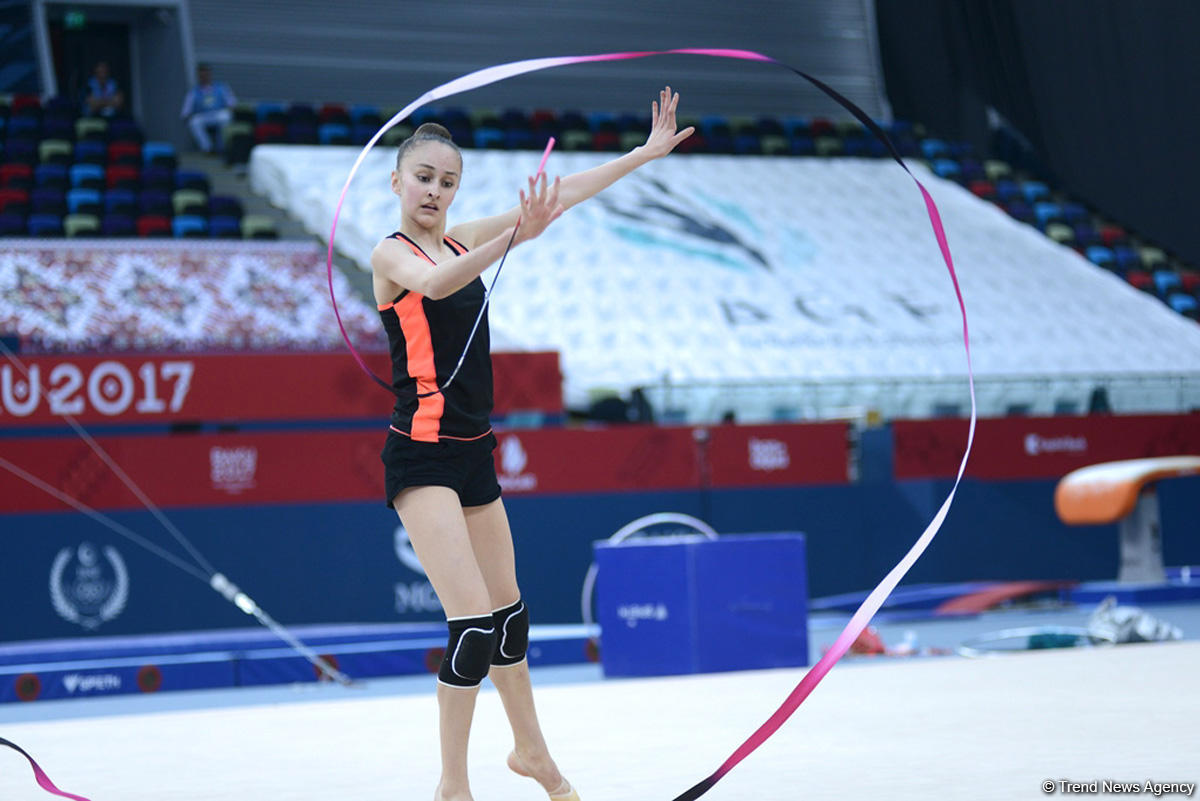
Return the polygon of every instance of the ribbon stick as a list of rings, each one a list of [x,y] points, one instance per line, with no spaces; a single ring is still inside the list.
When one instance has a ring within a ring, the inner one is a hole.
[[[0,745],[6,746],[13,749],[21,754],[29,761],[38,784],[49,793],[77,801],[90,801],[87,798],[66,792],[57,787],[28,752],[16,744],[4,738],[0,738]]]
[[[861,633],[903,577],[924,552],[943,524],[963,476],[974,440],[977,418],[977,407],[971,360],[969,331],[965,306],[939,210],[926,188],[909,169],[884,131],[863,110],[818,79],[765,55],[752,51],[732,49],[684,48],[664,51],[638,51],[524,60],[481,69],[430,90],[401,110],[372,137],[355,161],[337,202],[330,234],[327,264],[331,299],[342,335],[359,365],[378,382],[350,341],[341,320],[333,294],[332,257],[338,218],[349,186],[367,153],[388,130],[427,103],[523,74],[549,68],[593,62],[627,60],[652,56],[685,54],[765,62],[785,68],[811,83],[852,114],[885,145],[892,157],[913,179],[922,197],[932,229],[953,285],[962,318],[962,331],[971,401],[971,411],[966,448],[953,486],[940,508],[912,547],[863,602],[831,647],[807,673],[776,711],[714,772],[679,796],[673,801],[693,801],[704,794],[778,730],[803,702]]]

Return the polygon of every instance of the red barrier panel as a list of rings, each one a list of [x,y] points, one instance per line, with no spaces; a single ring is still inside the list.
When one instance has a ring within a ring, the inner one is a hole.
[[[822,484],[843,484],[849,481],[848,441],[849,427],[846,422],[796,425],[722,426],[709,429],[710,439],[708,453],[712,486],[720,488]]]
[[[96,438],[117,464],[160,506],[214,506],[351,501],[382,502],[382,467],[378,457],[387,432],[383,425],[377,430],[258,432],[106,436]],[[508,495],[697,489],[702,486],[700,444],[692,427],[619,426],[594,429],[534,429],[497,432],[496,466],[500,483]],[[771,486],[846,482],[847,449],[844,424],[783,426],[729,426],[710,430],[711,487]],[[66,436],[0,438],[0,456],[68,495],[99,509],[137,508],[141,505],[110,469],[80,439]],[[60,510],[68,507],[9,472],[0,470],[0,513]]]
[[[16,366],[6,361],[0,363],[0,426],[62,425],[59,414],[71,414],[82,422],[159,423],[180,420],[214,422],[245,420],[387,419],[394,399],[366,378],[349,354],[337,352],[309,353],[281,353],[112,355],[108,356],[36,356],[23,359],[32,379],[28,381]],[[514,410],[531,410],[560,415],[563,408],[557,352],[543,353],[507,353],[494,355],[496,413],[503,416]],[[390,374],[390,361],[385,353],[365,354],[369,367],[384,378]]]
[[[986,479],[1031,479],[1060,477],[1073,470],[1093,463],[1133,458],[1200,453],[1200,414],[1163,416],[1107,416],[1032,418],[1011,417],[978,420],[975,448],[967,469],[967,476]],[[892,424],[894,439],[894,474],[897,479],[951,478],[956,474],[966,442],[967,420],[898,420]]]

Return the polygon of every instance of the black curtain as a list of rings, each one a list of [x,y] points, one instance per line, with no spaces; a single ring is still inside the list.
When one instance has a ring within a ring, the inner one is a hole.
[[[1200,267],[1200,226],[1192,219],[1200,178],[1200,3],[1187,0],[875,0],[886,87],[896,117],[926,124],[931,134],[971,142],[984,153],[1004,157],[1043,175],[1064,191],[1152,243],[1165,248],[1185,264]],[[998,133],[989,106],[1011,124],[1010,134]]]

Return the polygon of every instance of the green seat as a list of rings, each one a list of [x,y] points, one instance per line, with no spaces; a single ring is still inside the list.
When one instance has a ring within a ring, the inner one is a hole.
[[[1060,222],[1052,222],[1047,225],[1045,231],[1046,235],[1055,241],[1061,244],[1070,244],[1074,242],[1075,237],[1073,229],[1070,226]]]
[[[984,169],[989,181],[994,181],[1005,178],[1011,177],[1012,171],[1010,165],[1003,161],[991,159],[993,160],[986,160],[984,164]]]
[[[107,139],[108,127],[108,120],[98,117],[81,117],[75,121],[76,138],[81,141],[85,140],[104,141]]]
[[[865,128],[860,122],[856,120],[845,120],[835,123],[835,128],[842,137],[855,137],[860,136],[865,132]]]
[[[563,132],[561,136],[562,149],[566,151],[592,150],[593,136],[590,131],[583,129],[571,129]]]
[[[264,215],[244,215],[241,221],[241,231],[244,239],[278,239],[278,232],[272,219]]]
[[[1159,264],[1167,260],[1165,252],[1161,249],[1157,247],[1147,246],[1140,246],[1138,250],[1143,267],[1148,268],[1152,268]]]
[[[73,147],[69,141],[58,139],[46,139],[38,144],[39,160],[43,163],[71,164],[73,157]]]
[[[762,152],[766,155],[788,155],[790,152],[790,141],[784,136],[776,134],[768,134],[761,137],[761,144]]]
[[[171,197],[175,215],[194,215],[207,216],[208,210],[208,197],[205,192],[193,189],[181,189],[174,192]]]
[[[100,235],[100,219],[94,214],[69,214],[63,218],[63,230],[66,237],[91,237]]]
[[[818,137],[815,141],[815,147],[816,151],[819,156],[828,157],[840,155],[843,151],[843,144],[841,138],[830,136]]]
[[[621,149],[628,151],[645,144],[647,133],[643,131],[626,131],[620,135]]]
[[[413,126],[408,121],[402,121],[395,126],[389,129],[380,139],[380,144],[390,147],[398,146],[404,140],[411,136],[414,130]],[[385,122],[391,118],[386,117]]]
[[[224,140],[226,144],[231,143],[236,136],[245,136],[253,138],[254,126],[248,122],[234,121],[226,125],[223,131]]]

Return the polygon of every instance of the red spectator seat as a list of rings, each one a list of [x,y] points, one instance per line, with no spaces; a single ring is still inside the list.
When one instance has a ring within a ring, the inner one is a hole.
[[[11,163],[0,166],[0,188],[9,188],[28,189],[32,184],[33,170],[30,165],[22,163]]]
[[[1129,270],[1126,275],[1126,280],[1133,286],[1139,289],[1153,293],[1155,287],[1155,283],[1152,275],[1148,272],[1140,270]]]
[[[814,137],[825,136],[836,136],[837,133],[834,125],[830,120],[822,118],[814,118],[811,122],[809,127],[810,135]]]
[[[600,151],[611,151],[619,149],[620,141],[619,135],[616,131],[602,130],[595,133],[593,137],[593,150]]]
[[[1185,270],[1180,272],[1180,279],[1182,288],[1188,292],[1195,293],[1200,286],[1200,272],[1188,271]]]
[[[15,188],[0,189],[0,213],[8,212],[23,215],[29,214],[30,198],[30,194],[28,190]]]
[[[137,228],[138,236],[143,237],[169,237],[173,236],[172,225],[170,218],[158,215],[148,215],[140,217],[137,221]]]
[[[42,107],[38,95],[24,94],[13,95],[10,105],[11,113],[15,116],[25,113],[40,113]]]
[[[350,124],[350,117],[345,106],[337,103],[327,103],[321,107],[318,117],[321,124],[331,123]]]
[[[1106,247],[1112,247],[1116,244],[1124,242],[1127,237],[1127,232],[1118,225],[1102,225],[1099,232],[1101,241]]]
[[[995,197],[996,193],[995,185],[989,180],[980,179],[971,181],[968,188],[972,193],[981,198],[987,199],[991,199]]]
[[[134,166],[116,164],[109,166],[106,171],[106,182],[108,189],[126,189],[135,190],[139,188],[140,180],[140,171]]]
[[[139,143],[126,141],[112,142],[108,148],[108,156],[109,164],[116,164],[138,166],[142,165],[142,148]]]
[[[285,143],[287,140],[287,131],[285,125],[278,123],[261,123],[255,126],[254,132],[254,136],[256,144],[269,143]]]

